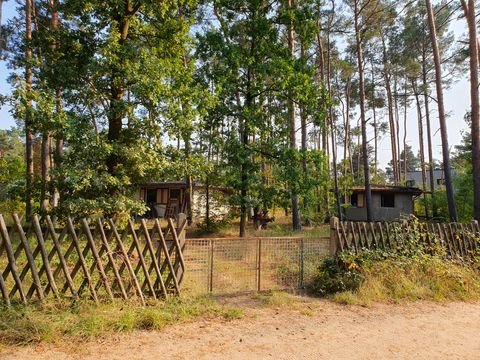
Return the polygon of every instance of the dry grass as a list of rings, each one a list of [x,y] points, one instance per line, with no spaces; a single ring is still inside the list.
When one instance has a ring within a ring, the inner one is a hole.
[[[252,222],[248,222],[246,232],[246,237],[267,237],[290,236],[297,236],[320,237],[329,236],[329,228],[328,224],[322,224],[315,226],[305,226],[301,232],[292,231],[291,216],[285,216],[283,212],[277,211],[275,214],[275,221],[267,225],[267,229],[263,229],[259,230],[255,229]],[[217,231],[206,234],[204,233],[194,226],[187,230],[187,238],[198,238],[202,237],[217,238],[230,238],[239,236],[239,219],[233,219],[227,224],[220,227]]]
[[[7,308],[0,308],[0,346],[11,345],[24,345],[41,341],[52,342],[67,340],[71,341],[87,339],[119,332],[128,332],[136,330],[157,330],[169,325],[190,320],[201,317],[221,317],[227,320],[237,319],[243,317],[243,311],[234,307],[221,305],[214,299],[209,297],[186,298],[174,298],[164,302],[151,302],[149,306],[143,307],[135,303],[116,302],[104,305],[97,305],[87,302],[72,304],[60,301],[26,306],[18,305]]]
[[[480,299],[480,272],[472,266],[457,263],[433,257],[422,257],[422,258],[405,261],[401,261],[397,259],[391,259],[372,263],[363,267],[362,272],[364,276],[364,280],[357,291],[353,292],[349,291],[338,293],[333,297],[335,301],[344,304],[350,304],[367,305],[374,302],[392,302],[397,303],[406,301],[429,300],[440,302],[447,301],[475,301]]]

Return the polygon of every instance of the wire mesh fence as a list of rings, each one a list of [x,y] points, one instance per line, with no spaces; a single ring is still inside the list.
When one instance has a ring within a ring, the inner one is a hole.
[[[202,294],[206,293],[223,294],[248,291],[277,290],[290,290],[302,288],[312,277],[322,258],[328,255],[329,247],[329,237],[323,237],[311,238],[307,236],[297,237],[240,238],[187,239],[184,254],[186,271],[183,286],[183,291],[194,294]]]

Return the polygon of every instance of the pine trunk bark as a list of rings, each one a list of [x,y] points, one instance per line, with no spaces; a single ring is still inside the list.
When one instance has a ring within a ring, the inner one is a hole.
[[[473,188],[474,198],[474,211],[473,216],[476,221],[480,220],[480,125],[479,102],[479,72],[478,63],[479,59],[478,54],[479,48],[477,38],[476,13],[475,0],[469,0],[467,4],[462,0],[462,3],[467,21],[469,37],[470,75],[471,115],[470,113],[471,127],[472,149]]]
[[[441,59],[437,39],[435,21],[433,9],[430,0],[426,0],[425,3],[427,12],[432,48],[434,57],[437,99],[442,145],[443,165],[445,176],[448,206],[450,221],[455,222],[458,220],[454,196],[451,172],[449,148],[444,103],[442,80]]]
[[[297,151],[296,138],[296,105],[293,99],[290,99],[288,105],[288,110],[290,138],[290,147],[293,151]],[[299,203],[299,198],[295,185],[291,190],[292,212],[292,226],[293,230],[298,231],[302,229],[300,210]],[[289,49],[292,57],[293,59],[295,55],[295,44],[293,24],[289,23],[287,31]],[[287,0],[287,5],[289,9],[293,9],[293,0]],[[291,165],[295,166],[294,164]]]
[[[25,71],[26,91],[27,101],[27,106],[25,120],[25,136],[26,158],[26,191],[25,195],[26,209],[26,218],[30,220],[32,213],[32,191],[34,171],[33,156],[33,137],[31,111],[32,103],[31,97],[33,77],[33,75],[31,64],[32,54],[32,0],[25,0],[25,7],[26,40],[25,53],[26,60]]]
[[[367,128],[365,112],[365,96],[363,52],[362,46],[361,31],[359,21],[360,16],[358,6],[358,1],[355,1],[354,21],[356,45],[357,47],[357,56],[359,79],[360,114],[362,138],[362,148],[363,162],[364,176],[365,196],[365,200],[367,220],[369,222],[373,220],[370,177],[368,153],[368,147]]]
[[[434,169],[433,150],[431,130],[429,99],[427,79],[426,58],[426,53],[424,48],[422,60],[423,60],[422,71],[422,78],[423,92],[425,111],[425,116],[427,131],[427,144],[428,148],[429,168],[429,179],[431,196],[432,206],[432,215],[434,218],[438,216],[437,208],[434,194],[435,192]]]
[[[429,219],[429,214],[427,194],[427,187],[425,159],[424,144],[423,121],[422,109],[420,101],[420,98],[416,82],[415,80],[412,80],[412,89],[413,89],[416,101],[418,120],[418,126],[419,146],[421,166],[422,178],[422,186],[424,201],[425,217]]]

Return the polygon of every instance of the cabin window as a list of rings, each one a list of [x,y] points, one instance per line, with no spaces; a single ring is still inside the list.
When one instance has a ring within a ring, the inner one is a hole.
[[[381,194],[381,207],[388,208],[394,208],[395,206],[395,194]]]
[[[168,202],[168,189],[166,188],[161,188],[163,189],[159,189],[159,197],[158,202],[162,204],[167,204]]]
[[[157,191],[156,189],[147,189],[146,194],[145,200],[147,204],[149,204],[156,203]]]
[[[354,207],[363,208],[364,204],[364,194],[360,193],[353,193],[350,198],[351,200],[351,205]]]
[[[406,182],[406,186],[413,187],[416,185],[416,181],[414,180],[407,180]]]
[[[353,207],[357,207],[358,205],[358,197],[356,193],[352,194],[351,194],[350,200],[351,198],[351,204]]]
[[[170,192],[170,199],[179,199],[180,197],[180,189],[171,189]]]
[[[446,183],[445,179],[437,179],[437,185],[441,185],[442,186],[446,185]]]

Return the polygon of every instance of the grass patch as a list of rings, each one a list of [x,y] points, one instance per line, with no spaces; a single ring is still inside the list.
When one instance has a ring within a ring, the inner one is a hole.
[[[365,265],[361,269],[364,279],[357,290],[341,292],[334,295],[334,300],[340,303],[365,305],[374,302],[391,302],[398,303],[404,301],[427,300],[440,302],[447,301],[474,301],[480,299],[480,272],[473,267],[433,257],[423,257],[406,261],[390,259]]]
[[[335,260],[330,258],[324,261],[319,268],[317,275],[310,285],[310,291],[317,296],[329,297],[338,303],[345,304],[367,305],[374,302],[385,302],[398,303],[406,301],[427,300],[439,302],[448,301],[473,301],[480,300],[480,269],[478,263],[465,263],[455,262],[438,256],[422,254],[415,256],[396,256],[386,257],[382,254],[365,253],[353,256],[341,256]]]
[[[152,302],[147,306],[143,307],[135,303],[116,302],[99,306],[88,302],[82,302],[74,304],[67,304],[61,301],[27,306],[17,305],[10,307],[0,308],[0,345],[24,345],[43,341],[50,342],[67,339],[74,340],[82,340],[119,332],[128,332],[136,330],[159,330],[166,326],[200,317],[222,317],[229,320],[237,319],[243,317],[243,310],[223,306],[210,297],[187,298],[174,298],[164,302]]]

